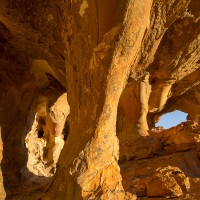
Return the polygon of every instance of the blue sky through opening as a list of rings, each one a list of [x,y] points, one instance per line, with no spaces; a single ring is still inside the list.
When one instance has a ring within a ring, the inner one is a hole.
[[[162,126],[166,129],[170,128],[179,124],[182,122],[186,121],[186,119],[187,113],[182,112],[178,110],[175,111],[170,113],[164,114],[161,118],[158,123],[154,124],[157,126],[155,127]]]

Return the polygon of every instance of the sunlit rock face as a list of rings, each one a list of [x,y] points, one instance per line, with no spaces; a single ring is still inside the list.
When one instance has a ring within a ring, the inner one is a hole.
[[[27,167],[29,171],[39,176],[44,176],[48,177],[53,175],[56,170],[56,165],[61,151],[64,145],[64,138],[65,134],[63,132],[65,125],[68,114],[69,116],[70,109],[67,100],[67,96],[65,92],[62,96],[58,97],[57,101],[48,109],[49,102],[47,97],[41,97],[40,102],[37,106],[35,117],[31,131],[27,135],[25,140],[26,146],[28,150],[28,156]]]
[[[124,200],[140,198],[146,199],[150,197],[156,198],[195,199],[200,199],[199,187],[199,170],[200,166],[199,155],[199,137],[200,95],[199,91],[200,75],[200,3],[195,0],[176,0],[170,1],[148,0],[110,0],[103,2],[99,0],[49,0],[39,1],[1,0],[0,15],[0,125],[1,129],[0,150],[1,171],[0,176],[0,199],[14,199],[75,200],[83,199]],[[188,121],[168,130],[156,130],[155,124],[162,115],[177,109],[188,114]],[[157,189],[161,183],[161,188]]]

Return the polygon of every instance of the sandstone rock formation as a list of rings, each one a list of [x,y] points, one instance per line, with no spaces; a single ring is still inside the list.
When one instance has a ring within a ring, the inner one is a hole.
[[[200,199],[200,162],[199,158],[200,146],[200,84],[200,3],[196,0],[173,0],[169,1],[151,0],[109,0],[105,1],[95,0],[1,0],[0,15],[0,126],[1,130],[0,147],[0,199],[65,200],[94,199],[111,200],[160,198],[191,199]],[[188,121],[168,130],[156,129],[155,124],[164,113],[179,110],[188,113]]]
[[[27,166],[29,171],[39,176],[44,176],[48,177],[53,175],[56,169],[56,164],[58,160],[61,151],[64,145],[64,137],[63,130],[65,125],[66,119],[69,114],[70,110],[67,100],[67,96],[65,92],[62,96],[60,96],[51,108],[47,111],[48,98],[41,98],[36,110],[35,120],[32,127],[31,131],[27,135],[25,140],[26,146],[28,150],[28,157]]]

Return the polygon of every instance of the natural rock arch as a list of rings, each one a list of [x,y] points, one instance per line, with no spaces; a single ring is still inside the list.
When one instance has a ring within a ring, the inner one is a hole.
[[[0,122],[2,143],[0,143],[2,176],[0,180],[0,196],[15,199],[88,199],[96,198],[105,199],[135,199],[135,192],[139,195],[138,188],[131,190],[132,185],[125,185],[126,174],[129,170],[133,177],[139,177],[139,182],[134,185],[141,185],[147,188],[152,177],[159,180],[168,173],[171,181],[178,189],[177,196],[187,193],[188,187],[187,176],[199,177],[198,170],[200,166],[198,157],[199,141],[198,124],[192,121],[180,125],[168,131],[156,133],[150,131],[155,119],[163,114],[176,109],[187,112],[192,120],[198,121],[200,113],[199,106],[199,97],[200,15],[199,11],[200,4],[195,0],[175,0],[167,2],[156,0],[132,0],[128,1],[110,0],[103,2],[99,0],[62,0],[57,1],[49,0],[42,1],[2,0],[0,11],[0,72],[1,96]],[[25,143],[26,139],[32,129],[36,130],[39,123],[48,142],[49,156],[57,165],[57,171],[51,179],[40,179],[39,191],[31,182],[31,175],[27,169],[28,152]],[[141,172],[147,177],[147,183],[141,178],[140,173],[131,172],[130,167],[126,162],[131,160],[136,168],[143,165],[137,159],[152,159],[153,166],[148,162],[149,168]],[[64,145],[59,160],[53,158],[53,150],[60,138]],[[158,172],[154,156],[161,158],[164,154],[167,158]],[[63,107],[55,111],[53,106],[64,93],[65,99]],[[66,122],[69,132],[64,143],[62,132]],[[187,152],[175,157],[173,162],[169,154],[183,151]],[[163,188],[162,195],[166,197],[169,189],[168,185]],[[158,195],[150,191],[142,190],[142,195]],[[70,114],[65,111],[64,106],[70,107]],[[179,179],[184,182],[184,188],[180,187]],[[25,186],[30,187],[28,191],[21,192]],[[194,135],[188,135],[186,130],[193,131]],[[178,167],[189,165],[188,169]],[[40,117],[45,121],[42,126]],[[38,107],[43,108],[42,113]]]

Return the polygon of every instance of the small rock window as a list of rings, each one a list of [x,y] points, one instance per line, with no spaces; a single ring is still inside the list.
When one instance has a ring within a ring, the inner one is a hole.
[[[168,129],[181,123],[182,122],[187,121],[186,116],[187,118],[187,113],[182,112],[178,110],[168,113],[164,114],[160,119],[155,125],[157,126],[155,127],[163,127],[164,129]]]
[[[42,128],[43,127],[39,127],[38,134],[38,138],[42,138],[44,136],[44,132]]]

